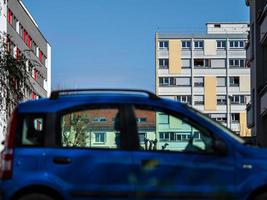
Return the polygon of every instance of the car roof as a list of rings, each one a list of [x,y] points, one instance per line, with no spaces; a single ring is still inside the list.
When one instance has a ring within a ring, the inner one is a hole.
[[[36,100],[32,100],[24,102],[19,104],[18,109],[19,113],[41,113],[56,112],[70,108],[88,105],[101,104],[121,104],[125,103],[130,104],[138,104],[154,106],[159,107],[166,106],[171,107],[175,106],[176,107],[181,107],[182,103],[172,100],[160,98],[151,98],[147,96],[136,94],[102,93],[96,94],[86,94],[64,95],[57,98],[45,98]]]

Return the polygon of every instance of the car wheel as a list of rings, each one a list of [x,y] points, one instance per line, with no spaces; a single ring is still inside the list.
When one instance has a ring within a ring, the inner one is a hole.
[[[45,194],[37,193],[33,193],[31,194],[27,194],[17,199],[20,200],[38,200],[36,199],[41,200],[55,200],[55,199]]]
[[[267,200],[267,193],[263,193],[258,195],[253,199],[256,200]]]

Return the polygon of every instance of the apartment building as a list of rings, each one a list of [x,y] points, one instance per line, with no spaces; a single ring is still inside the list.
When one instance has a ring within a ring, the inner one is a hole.
[[[250,31],[248,39],[247,48],[247,62],[250,67],[251,71],[251,103],[247,106],[248,118],[248,125],[252,130],[252,135],[256,136],[256,140],[257,144],[263,146],[267,146],[267,61],[266,57],[267,47],[267,0],[246,0],[246,5],[250,7]]]
[[[28,71],[30,75],[30,81],[33,87],[33,90],[25,91],[25,99],[35,99],[43,97],[47,97],[50,93],[51,89],[51,46],[45,38],[39,28],[38,25],[29,12],[21,0],[0,0],[0,31],[1,37],[5,39],[14,57],[17,57],[23,54],[27,57],[28,61],[34,65],[34,69],[32,71]],[[7,121],[5,117],[4,109],[2,109],[0,113],[0,139],[2,142],[2,136],[5,131]],[[1,90],[0,93],[2,97],[4,96],[6,91]],[[5,103],[1,97],[0,102],[3,106]]]
[[[212,118],[220,122],[234,131],[239,135],[243,137],[247,137],[251,135],[246,123],[247,119],[246,106],[250,99],[250,70],[246,64],[246,51],[245,49],[249,27],[247,23],[207,23],[207,34],[196,34],[192,35],[188,34],[156,33],[155,43],[156,81],[156,92],[158,96],[177,100],[187,104],[208,115]]]

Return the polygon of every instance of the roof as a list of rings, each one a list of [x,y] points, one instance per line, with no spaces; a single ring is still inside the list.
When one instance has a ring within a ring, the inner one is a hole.
[[[158,33],[158,38],[161,39],[189,39],[193,38],[198,39],[228,39],[226,38],[233,39],[247,39],[248,34],[186,34],[168,33]]]
[[[209,24],[236,24],[234,25],[241,24],[239,25],[244,24],[249,25],[249,22],[207,22],[206,25]]]

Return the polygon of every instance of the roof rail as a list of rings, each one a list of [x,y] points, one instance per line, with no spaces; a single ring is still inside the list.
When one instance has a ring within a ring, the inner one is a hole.
[[[50,99],[57,99],[59,98],[61,94],[67,94],[67,95],[72,93],[75,94],[85,92],[125,92],[142,93],[147,94],[150,99],[161,99],[157,95],[149,91],[138,89],[112,89],[106,88],[108,89],[102,88],[100,89],[72,89],[60,90],[56,90],[51,92]]]

